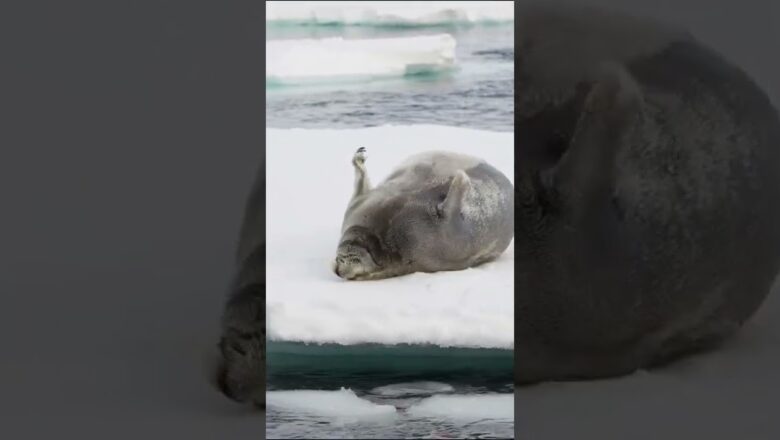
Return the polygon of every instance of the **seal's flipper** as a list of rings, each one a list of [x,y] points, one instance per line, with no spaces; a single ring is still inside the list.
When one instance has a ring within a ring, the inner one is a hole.
[[[366,157],[366,149],[360,146],[353,156],[352,162],[355,172],[355,177],[353,199],[371,190],[371,187],[367,172],[365,165]]]
[[[550,183],[558,195],[571,210],[575,219],[586,216],[590,209],[602,206],[602,202],[608,202],[614,189],[615,161],[620,145],[626,142],[626,136],[636,126],[642,110],[642,95],[639,86],[630,74],[623,66],[615,63],[609,63],[602,66],[587,96],[568,149],[552,172]]]
[[[452,180],[446,197],[437,207],[437,211],[439,215],[446,218],[457,214],[461,212],[464,197],[470,188],[471,182],[467,174],[462,170],[458,170]]]

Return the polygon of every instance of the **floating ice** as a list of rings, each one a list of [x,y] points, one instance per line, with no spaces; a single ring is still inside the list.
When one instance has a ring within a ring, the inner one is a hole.
[[[455,61],[455,40],[449,33],[423,36],[376,39],[344,39],[340,37],[322,39],[274,40],[266,42],[266,82],[275,85],[296,85],[338,81],[351,82],[366,78],[385,77],[394,77],[415,74],[441,72],[453,68]]]
[[[266,21],[270,23],[279,23],[309,25],[350,25],[373,26],[423,26],[478,23],[485,22],[512,22],[514,17],[514,6],[512,1],[470,1],[448,2],[413,1],[291,1],[268,1],[266,5]]]
[[[438,395],[427,398],[412,406],[407,410],[410,415],[421,417],[439,417],[453,419],[460,421],[476,421],[484,419],[496,419],[514,420],[514,394],[487,394],[485,395]]]
[[[307,390],[270,391],[266,392],[266,404],[279,409],[296,412],[303,412],[314,415],[329,417],[336,417],[348,419],[359,419],[371,417],[393,417],[396,413],[395,406],[376,404],[360,398],[351,390],[343,388],[337,391]]]
[[[341,222],[353,188],[352,155],[359,146],[367,147],[369,179],[376,184],[389,175],[392,169],[409,156],[424,150],[439,149],[480,156],[513,180],[513,133],[485,131],[444,126],[384,126],[362,129],[340,130],[267,129],[267,224],[267,331],[269,340],[345,344],[375,343],[394,344],[432,344],[445,347],[513,348],[514,331],[513,272],[513,245],[496,261],[463,271],[417,274],[377,281],[351,282],[340,279],[330,269],[340,237]]]
[[[398,383],[374,388],[370,393],[388,397],[395,397],[428,395],[453,392],[454,388],[450,385],[445,383],[428,381],[419,381],[421,382]]]

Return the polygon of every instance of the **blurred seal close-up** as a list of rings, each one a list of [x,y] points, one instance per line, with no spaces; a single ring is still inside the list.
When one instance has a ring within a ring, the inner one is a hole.
[[[553,380],[591,379],[627,374],[636,370],[665,364],[686,354],[713,348],[730,336],[758,309],[770,290],[780,262],[780,122],[769,99],[745,73],[688,34],[657,23],[590,9],[565,9],[538,6],[525,8],[515,24],[519,37],[516,59],[518,105],[516,109],[517,174],[516,189],[516,383],[525,384]]]

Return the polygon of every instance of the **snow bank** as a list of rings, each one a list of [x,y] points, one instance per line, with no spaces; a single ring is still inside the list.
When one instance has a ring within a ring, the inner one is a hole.
[[[465,1],[459,2],[391,1],[362,1],[358,2],[342,1],[268,1],[266,5],[266,21],[270,23],[283,23],[313,25],[336,25],[391,26],[423,26],[491,22],[512,22],[514,17],[513,1]]]
[[[269,340],[337,344],[385,343],[433,344],[448,347],[470,347],[509,348],[513,347],[513,244],[497,261],[463,271],[411,275],[379,281],[351,282],[340,279],[330,269],[340,236],[341,221],[352,191],[353,177],[351,158],[358,146],[367,147],[367,168],[372,182],[379,183],[406,157],[425,150],[440,149],[480,156],[513,180],[513,133],[484,131],[442,126],[385,126],[364,129],[344,130],[267,129],[267,333]]]
[[[504,394],[470,395],[438,395],[427,398],[409,408],[408,413],[413,416],[420,417],[439,417],[453,419],[460,421],[478,421],[484,419],[490,419],[494,420],[501,419],[509,421],[514,421],[514,393]]]
[[[353,81],[369,77],[390,77],[424,73],[442,72],[452,68],[455,62],[456,40],[448,34],[377,39],[352,40],[340,38],[289,40],[274,40],[266,42],[266,82],[278,85],[304,84],[338,81]]]
[[[355,419],[374,417],[393,417],[396,413],[395,406],[376,404],[360,398],[350,389],[341,388],[337,391],[307,390],[275,391],[267,391],[266,396],[266,404],[285,410],[322,416]]]

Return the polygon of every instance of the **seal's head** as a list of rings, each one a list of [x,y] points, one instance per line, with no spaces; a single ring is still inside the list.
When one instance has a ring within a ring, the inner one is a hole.
[[[334,272],[340,277],[348,280],[359,279],[363,278],[379,269],[379,265],[375,262],[370,252],[365,248],[359,245],[353,244],[348,244],[339,247],[336,259],[333,265]]]
[[[353,226],[346,231],[338,247],[336,259],[333,264],[333,269],[335,274],[340,277],[347,280],[354,280],[365,279],[382,269],[381,260],[381,250],[379,241],[376,235],[365,228],[357,226]]]

